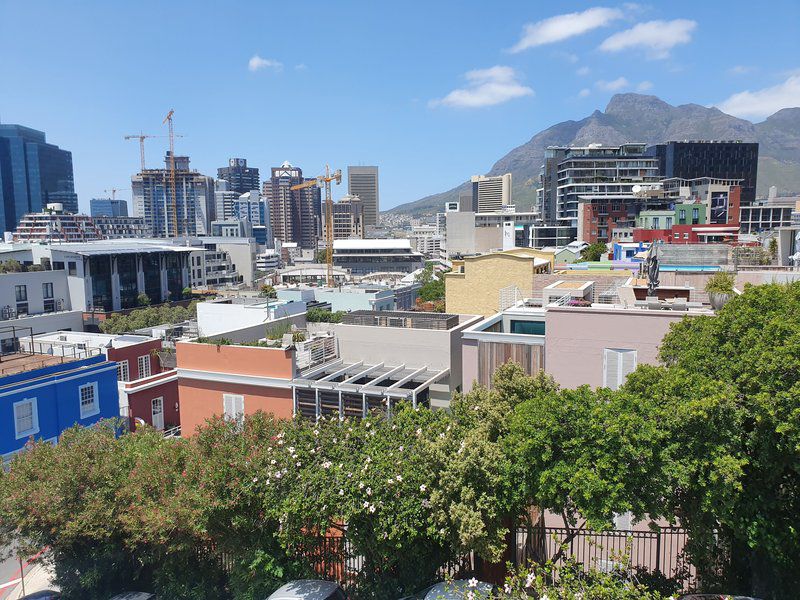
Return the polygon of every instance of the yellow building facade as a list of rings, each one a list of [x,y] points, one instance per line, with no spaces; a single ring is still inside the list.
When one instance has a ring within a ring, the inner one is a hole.
[[[533,283],[535,275],[554,271],[554,253],[541,251],[530,248],[515,248],[509,250],[476,256],[453,261],[453,270],[445,275],[445,288],[446,312],[453,314],[469,314],[489,316],[501,310],[501,297],[507,302],[509,297],[513,297],[514,287],[522,297],[529,297],[534,287]]]

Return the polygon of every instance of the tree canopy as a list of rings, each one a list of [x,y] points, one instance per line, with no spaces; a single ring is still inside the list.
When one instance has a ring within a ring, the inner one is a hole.
[[[119,334],[166,323],[178,323],[195,317],[197,301],[193,301],[186,307],[176,305],[172,306],[167,304],[136,309],[127,314],[121,313],[115,313],[100,324],[100,328],[103,333],[114,334]]]

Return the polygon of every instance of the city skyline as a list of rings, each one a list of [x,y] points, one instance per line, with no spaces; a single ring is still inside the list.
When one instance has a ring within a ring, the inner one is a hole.
[[[472,2],[457,12],[446,6],[425,7],[425,20],[412,7],[347,3],[321,18],[324,4],[304,4],[303,37],[276,17],[268,5],[249,3],[237,5],[253,15],[233,30],[216,31],[216,13],[207,4],[176,5],[173,12],[188,9],[179,26],[169,19],[144,19],[149,7],[121,7],[112,14],[95,9],[99,5],[1,4],[0,9],[0,52],[15,59],[0,62],[0,79],[6,84],[0,106],[0,121],[45,131],[48,141],[72,153],[80,210],[88,212],[90,198],[106,196],[104,189],[130,187],[130,176],[138,171],[138,147],[122,136],[139,132],[164,136],[163,116],[174,107],[178,154],[191,156],[193,167],[211,177],[231,157],[242,157],[263,172],[287,159],[314,176],[328,163],[343,170],[349,165],[379,165],[382,210],[446,189],[488,171],[495,160],[542,128],[601,109],[615,92],[636,91],[655,94],[669,102],[713,105],[754,122],[783,107],[800,105],[799,42],[792,32],[800,18],[800,8],[788,1],[772,3],[769,11],[729,10],[698,3],[678,2],[665,6],[578,2],[548,9],[522,2],[508,3],[501,13]],[[61,50],[26,44],[26,28],[9,25],[35,20],[41,37],[71,34]],[[158,167],[167,145],[163,137],[145,142],[148,167]],[[187,34],[202,35],[215,35],[216,44],[184,44]],[[167,55],[180,69],[159,68]],[[130,190],[117,195],[131,203]],[[57,89],[58,109],[53,110],[53,93]],[[204,75],[210,84],[196,86]],[[770,44],[756,42],[768,35]],[[146,74],[146,86],[136,82]]]

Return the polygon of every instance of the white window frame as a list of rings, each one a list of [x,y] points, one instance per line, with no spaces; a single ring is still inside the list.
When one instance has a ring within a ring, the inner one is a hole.
[[[603,387],[608,387],[613,390],[619,389],[625,382],[628,375],[636,369],[638,362],[637,350],[633,349],[615,348],[605,348],[603,354]],[[617,358],[617,363],[616,382],[609,381],[609,372],[608,361],[610,353],[614,353]],[[629,372],[624,372],[624,362],[623,357],[626,355],[632,355],[633,361],[632,367]]]
[[[100,413],[98,386],[97,382],[91,382],[86,384],[79,386],[79,403],[80,419],[86,419],[92,417]],[[93,396],[94,400],[91,409],[85,409],[83,402],[83,390],[90,388],[93,390]]]
[[[240,426],[243,422],[244,416],[244,396],[240,394],[231,394],[225,393],[223,396],[223,415],[226,420],[235,420]],[[240,410],[237,410],[237,402],[238,404]]]
[[[151,376],[151,363],[149,355],[138,356],[137,363],[139,379]],[[143,371],[146,371],[146,374],[143,374]],[[143,365],[147,367],[143,369]]]
[[[129,360],[124,360],[118,361],[117,368],[118,381],[122,382],[126,382],[130,381]]]
[[[157,430],[162,431],[164,430],[164,398],[165,397],[162,396],[151,399],[151,423]],[[155,403],[158,401],[160,404],[161,428],[156,427],[155,418],[156,414],[155,407]]]
[[[14,402],[12,407],[14,423],[15,435],[17,440],[29,437],[38,433],[39,433],[38,406],[37,398],[26,398],[16,402]],[[32,425],[30,429],[22,431],[18,430],[18,423],[17,408],[26,404],[31,405],[32,417],[31,421]]]

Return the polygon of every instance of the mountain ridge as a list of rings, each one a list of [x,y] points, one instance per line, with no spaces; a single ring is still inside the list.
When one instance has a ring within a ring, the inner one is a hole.
[[[536,183],[546,147],[557,145],[617,144],[632,142],[652,144],[667,141],[693,139],[759,141],[758,195],[765,195],[770,185],[777,185],[779,195],[800,194],[800,107],[784,108],[757,124],[726,114],[717,108],[691,103],[674,106],[653,95],[627,93],[613,95],[604,111],[596,110],[584,119],[562,121],[537,133],[526,142],[514,148],[494,163],[487,176],[512,172],[512,196],[519,211],[529,209],[535,198]],[[457,199],[460,192],[469,190],[469,181],[448,190],[388,209],[387,213],[418,215],[441,212],[444,202]]]

